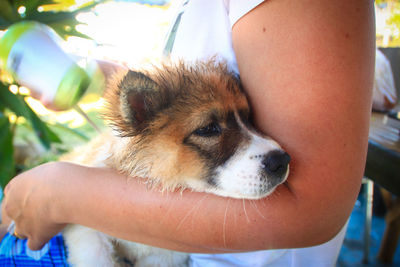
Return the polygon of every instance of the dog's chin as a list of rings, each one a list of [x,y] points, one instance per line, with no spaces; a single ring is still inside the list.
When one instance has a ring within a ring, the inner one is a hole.
[[[256,190],[252,191],[252,192],[228,191],[222,189],[216,188],[208,188],[204,190],[205,192],[214,194],[219,196],[240,199],[245,199],[254,200],[261,199],[268,196],[272,194],[278,186],[277,184],[276,186],[269,188],[265,190],[256,191]]]
[[[212,179],[215,183],[204,185],[203,183],[203,188],[196,187],[196,191],[203,191],[217,195],[225,197],[235,198],[240,199],[250,199],[255,200],[264,198],[270,195],[275,191],[277,187],[286,182],[289,172],[289,167],[286,171],[281,177],[268,177],[264,175],[252,176],[248,175],[241,176],[243,175],[229,175],[229,178],[225,175],[218,175]]]

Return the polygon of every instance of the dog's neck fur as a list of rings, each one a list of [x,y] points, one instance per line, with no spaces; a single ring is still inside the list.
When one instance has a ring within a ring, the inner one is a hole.
[[[146,145],[146,140],[140,136],[132,137],[122,137],[113,135],[112,137],[106,137],[114,140],[108,148],[109,149],[108,156],[104,162],[105,166],[115,169],[124,174],[130,177],[145,178],[145,182],[151,187],[158,186],[164,190],[173,190],[178,187],[185,188],[185,184],[178,181],[182,181],[179,166],[176,166],[176,160],[173,154],[164,152],[162,145],[158,146],[151,146]],[[159,162],[161,161],[166,164],[161,165],[159,164],[155,165],[154,162]],[[171,168],[171,164],[176,167]],[[172,174],[171,169],[175,170]],[[171,177],[171,179],[166,179],[167,177]]]

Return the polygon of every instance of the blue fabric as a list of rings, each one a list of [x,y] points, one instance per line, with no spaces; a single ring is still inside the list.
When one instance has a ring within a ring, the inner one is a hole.
[[[59,234],[51,239],[40,251],[34,251],[30,250],[27,245],[27,240],[19,239],[8,233],[4,237],[0,244],[0,266],[5,266],[10,267],[14,266],[33,267],[69,267],[67,260],[67,252],[63,237]]]

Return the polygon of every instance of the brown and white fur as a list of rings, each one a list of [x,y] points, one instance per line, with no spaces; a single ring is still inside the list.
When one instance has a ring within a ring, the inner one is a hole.
[[[287,178],[289,157],[275,141],[255,131],[249,122],[250,111],[248,102],[237,77],[228,71],[227,67],[223,64],[210,61],[187,65],[180,63],[162,66],[151,71],[129,71],[120,73],[108,89],[106,96],[108,107],[105,117],[110,123],[112,130],[96,139],[85,147],[68,155],[63,159],[91,166],[106,166],[133,177],[142,177],[148,182],[168,190],[189,188],[195,191],[207,192],[227,197],[250,199],[259,199],[268,195]],[[75,267],[105,267],[116,266],[114,244],[118,243],[137,267],[148,266],[186,266],[188,258],[186,254],[147,246],[114,238],[92,229],[76,225],[71,225],[63,232],[69,253],[69,262]]]

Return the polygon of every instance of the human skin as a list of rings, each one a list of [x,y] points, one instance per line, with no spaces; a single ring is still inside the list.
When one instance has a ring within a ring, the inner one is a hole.
[[[68,163],[57,162],[43,165],[15,177],[6,188],[4,205],[5,213],[16,222],[18,234],[27,237],[30,249],[38,249],[69,222],[91,227],[120,238],[171,249],[189,252],[214,253],[313,246],[328,241],[340,231],[350,214],[359,190],[365,163],[371,105],[371,93],[374,63],[375,41],[373,1],[323,0],[269,0],[260,5],[238,21],[233,28],[232,37],[242,82],[251,102],[255,125],[262,131],[277,140],[291,156],[290,175],[286,183],[278,188],[272,195],[260,200],[246,200],[225,198],[209,194],[187,191],[162,193],[157,190],[148,190],[142,179],[128,178],[109,169],[85,167]]]

